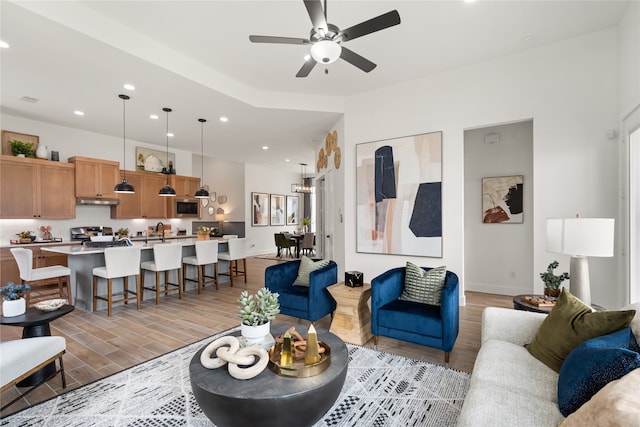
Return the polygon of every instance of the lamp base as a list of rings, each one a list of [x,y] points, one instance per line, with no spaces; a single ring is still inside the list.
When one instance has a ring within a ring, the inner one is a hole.
[[[591,297],[590,290],[589,271],[587,257],[583,256],[572,256],[570,262],[570,293],[587,305],[591,306]]]

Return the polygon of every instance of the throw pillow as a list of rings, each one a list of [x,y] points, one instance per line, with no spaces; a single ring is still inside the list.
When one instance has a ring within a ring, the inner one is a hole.
[[[301,258],[297,277],[292,286],[300,286],[309,287],[309,276],[311,272],[327,266],[332,260],[322,260],[315,262],[309,258],[303,255]]]
[[[638,346],[630,328],[625,328],[617,332],[592,339],[584,342],[574,349],[566,359],[561,368],[558,381],[558,405],[563,416],[568,416],[577,410],[610,382],[619,379],[635,369],[640,368],[640,354],[632,349]]]
[[[630,426],[638,426],[640,418],[640,369],[636,369],[620,379],[610,382],[578,410],[559,423],[559,427],[577,427],[592,426],[607,427]]]
[[[599,336],[617,331],[628,326],[635,313],[635,310],[621,311],[612,311],[592,312],[591,308],[563,288],[555,306],[544,320],[532,342],[525,346],[530,354],[558,373],[565,359],[573,349],[586,340]]]
[[[440,305],[442,289],[445,283],[446,267],[444,266],[433,268],[427,271],[416,265],[408,261],[406,265],[404,288],[402,294],[399,299],[408,301],[412,301],[432,305]]]

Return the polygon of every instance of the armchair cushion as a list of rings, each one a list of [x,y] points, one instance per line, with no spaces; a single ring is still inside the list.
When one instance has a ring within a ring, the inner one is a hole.
[[[311,272],[322,268],[329,265],[330,260],[324,260],[314,261],[307,257],[303,255],[301,258],[297,277],[292,286],[300,286],[309,287],[309,276]]]
[[[410,262],[406,262],[406,268],[404,286],[403,291],[400,297],[400,300],[410,301],[439,306],[441,299],[441,293],[445,282],[446,268],[445,266],[430,269],[426,271],[420,267]]]

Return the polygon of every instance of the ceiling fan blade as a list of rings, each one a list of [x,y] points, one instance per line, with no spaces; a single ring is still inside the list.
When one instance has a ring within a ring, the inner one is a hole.
[[[289,44],[297,44],[301,45],[310,44],[310,40],[301,38],[284,37],[270,36],[266,36],[250,35],[249,38],[251,42],[256,43],[266,43]]]
[[[316,61],[312,58],[310,58],[310,59],[306,61],[296,75],[296,77],[307,77],[316,64]]]
[[[313,25],[314,29],[317,31],[321,29],[326,33],[328,31],[328,27],[322,6],[321,0],[304,0],[304,3]]]
[[[342,40],[346,42],[362,36],[400,24],[401,20],[398,11],[394,10],[363,22],[341,31],[337,36],[337,38],[342,37]]]
[[[369,72],[373,70],[377,65],[356,53],[342,46],[342,49],[340,57],[344,60],[359,68],[365,72]]]

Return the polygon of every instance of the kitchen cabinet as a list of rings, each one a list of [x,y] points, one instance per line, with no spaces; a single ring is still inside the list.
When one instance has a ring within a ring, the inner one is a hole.
[[[75,186],[76,198],[80,198],[117,199],[117,195],[114,191],[115,185],[120,182],[119,177],[119,162],[89,158],[76,156],[69,159],[70,162],[75,164]]]
[[[176,206],[175,199],[188,199],[195,200],[195,193],[200,187],[200,179],[192,177],[176,175],[170,175],[169,181],[171,186],[176,190],[176,197],[167,198],[168,218],[177,218]]]
[[[134,186],[136,192],[133,194],[117,194],[120,201],[119,205],[111,206],[111,219],[160,218],[167,218],[167,212],[168,202],[166,197],[162,197],[158,195],[159,191],[166,183],[166,176],[161,174],[157,174],[145,172],[138,172],[126,171],[126,180]],[[121,171],[120,182],[124,175]]]
[[[4,219],[25,219],[32,218],[55,219],[75,219],[74,164],[55,162],[45,160],[2,155],[0,159],[0,217]]]
[[[15,247],[21,247],[32,250],[33,254],[33,268],[39,268],[57,265],[62,265],[67,266],[67,255],[51,252],[41,251],[41,245],[33,244],[15,245]],[[18,267],[16,262],[8,247],[0,248],[0,275],[4,286],[9,282],[19,284],[21,281]],[[50,284],[57,283],[57,277],[43,283]],[[62,246],[60,245],[46,245],[49,246]],[[69,245],[68,242],[63,245]]]

